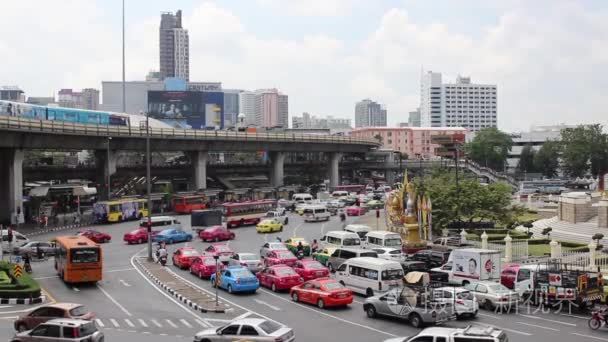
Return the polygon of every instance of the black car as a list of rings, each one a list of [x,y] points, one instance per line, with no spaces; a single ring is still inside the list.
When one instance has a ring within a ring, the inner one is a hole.
[[[439,267],[446,263],[449,257],[450,252],[444,251],[425,250],[414,253],[408,260],[415,261],[421,261],[426,263],[427,269],[431,269],[437,267]]]

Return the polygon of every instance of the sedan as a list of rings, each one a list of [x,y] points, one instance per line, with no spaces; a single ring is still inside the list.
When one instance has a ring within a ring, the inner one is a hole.
[[[328,247],[323,249],[319,252],[313,253],[312,258],[317,261],[326,266],[328,265],[329,258],[334,252],[337,248],[332,247]]]
[[[328,268],[324,267],[322,264],[315,260],[308,260],[302,259],[304,260],[297,260],[293,267],[296,272],[306,281],[324,277],[329,277],[330,272]]]
[[[15,330],[21,332],[32,329],[41,323],[43,323],[56,318],[67,318],[87,320],[91,320],[95,318],[95,314],[86,309],[86,307],[80,304],[70,303],[56,303],[54,304],[44,305],[20,317],[14,321],[14,326]]]
[[[85,230],[80,232],[77,234],[88,238],[96,243],[106,243],[110,241],[112,237],[108,234],[104,233],[94,230]]]
[[[15,254],[22,255],[26,254],[35,255],[39,249],[46,255],[55,255],[56,248],[51,242],[29,241],[19,246],[15,246],[13,251]]]
[[[443,287],[433,290],[433,300],[443,304],[448,304],[454,307],[454,310],[457,318],[465,317],[465,316],[473,318],[477,315],[479,307],[476,299],[471,292],[461,287]]]
[[[392,260],[400,262],[403,258],[403,255],[401,250],[400,249],[390,248],[373,248],[372,250],[376,252],[377,252],[378,258],[389,260]]]
[[[152,238],[153,242],[159,242],[157,243],[164,242],[170,244],[178,242],[188,242],[192,240],[192,234],[186,232],[182,230],[172,229],[165,229],[157,234]]]
[[[185,269],[189,268],[191,264],[194,259],[200,256],[200,254],[194,248],[190,247],[182,247],[184,248],[179,248],[174,252],[172,257],[172,261],[174,265],[181,269]]]
[[[264,263],[266,267],[274,265],[278,265],[281,264],[289,266],[293,266],[297,260],[297,259],[293,253],[287,250],[276,250],[268,253],[264,259]]]
[[[320,308],[342,306],[347,306],[353,302],[353,294],[351,290],[345,287],[336,280],[328,278],[322,278],[314,280],[308,281],[299,286],[294,287],[290,290],[290,294],[294,302],[304,302],[316,305]]]
[[[246,267],[251,271],[255,273],[259,271],[263,268],[263,263],[259,256],[253,253],[236,253],[229,259],[229,265],[236,266],[240,265]]]
[[[222,243],[215,243],[207,247],[204,251],[204,255],[213,256],[219,257],[219,261],[223,263],[228,263],[231,257],[235,254],[233,250],[226,244]]]
[[[206,341],[210,342],[229,341],[246,341],[251,340],[252,336],[255,336],[255,341],[265,341],[272,342],[276,341],[289,342],[295,341],[295,335],[292,329],[278,324],[272,321],[256,318],[247,318],[243,319],[235,320],[219,328],[212,328],[201,331],[194,336],[194,342],[201,342]]]
[[[281,290],[286,290],[298,285],[302,284],[304,280],[289,266],[281,265],[275,265],[264,269],[257,274],[260,285],[269,288],[274,292]]]
[[[279,220],[275,219],[264,219],[258,223],[256,227],[256,231],[259,233],[264,233],[281,232],[283,229],[283,225]]]
[[[259,282],[256,276],[246,268],[241,266],[229,266],[218,272],[211,275],[210,280],[214,287],[218,287],[226,290],[230,293],[241,292],[250,292],[255,293],[259,286]]]
[[[200,231],[198,236],[204,241],[213,241],[217,242],[227,240],[232,240],[235,238],[235,234],[224,227],[220,225],[216,225],[218,226],[213,226]]]
[[[261,247],[260,251],[260,254],[261,258],[265,258],[269,252],[276,250],[288,250],[286,246],[281,242],[267,242]]]
[[[346,215],[349,216],[360,216],[364,214],[365,213],[365,209],[361,207],[355,206],[351,206],[347,208],[346,209]]]
[[[132,231],[124,234],[123,239],[127,244],[140,244],[144,243],[148,241],[148,233],[147,228],[139,228],[137,229]],[[152,231],[151,234],[153,236],[159,233],[157,232],[159,231]]]
[[[519,296],[517,292],[508,289],[508,288],[501,284],[489,281],[481,281],[477,282],[473,282],[465,285],[464,288],[473,294],[480,306],[488,310],[492,310],[495,308],[505,309],[509,310],[512,308],[516,308],[519,301]]]
[[[198,256],[192,260],[190,267],[190,273],[196,275],[200,278],[204,278],[207,279],[211,277],[211,275],[215,273],[217,269],[216,266],[216,261],[213,257],[209,256]]]

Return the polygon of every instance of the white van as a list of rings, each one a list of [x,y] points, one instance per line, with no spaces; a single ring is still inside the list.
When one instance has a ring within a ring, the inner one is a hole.
[[[347,191],[335,191],[330,195],[334,198],[337,199],[349,196],[349,192]]]
[[[181,223],[175,218],[171,216],[152,216],[151,219],[152,225],[152,229],[162,230],[167,229],[173,229],[182,230]],[[147,227],[148,222],[147,218],[143,218],[140,222],[140,227],[145,228]]]
[[[362,242],[366,242],[366,236],[371,229],[369,226],[358,224],[348,224],[344,229],[344,231],[355,233],[359,236]]]
[[[387,247],[392,248],[401,249],[402,245],[402,240],[400,234],[394,232],[386,231],[372,231],[366,234],[366,241],[365,248],[382,248]]]
[[[306,222],[329,221],[330,217],[330,213],[325,206],[317,205],[311,205],[304,208],[303,213],[304,221]]]
[[[360,257],[346,260],[343,264],[339,266],[335,274],[335,279],[348,288],[355,292],[369,297],[386,292],[392,288],[397,288],[400,284],[404,275],[400,262],[370,257]]]
[[[25,243],[29,242],[29,239],[24,235],[14,230],[12,231],[13,235],[13,239],[11,245],[12,247],[19,246]],[[0,232],[2,236],[2,249],[3,253],[7,253],[11,252],[9,249],[8,234],[8,230],[3,228]]]
[[[343,231],[328,231],[320,240],[324,248],[327,247],[339,248],[342,247],[358,247],[362,244],[358,235],[354,233]]]
[[[301,204],[308,203],[306,204],[312,203],[313,199],[313,196],[307,193],[297,193],[292,196],[292,200],[297,204]]]

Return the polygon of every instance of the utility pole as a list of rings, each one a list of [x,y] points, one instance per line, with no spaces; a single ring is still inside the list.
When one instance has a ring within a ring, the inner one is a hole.
[[[125,73],[125,2],[126,1],[122,0],[122,112],[126,114],[126,94]]]
[[[149,118],[149,114],[150,113],[146,112],[146,170],[147,192],[147,199],[148,215],[147,224],[148,246],[148,260],[151,261],[153,260],[152,255],[152,222],[151,217],[152,211],[151,188],[151,162],[150,141]]]
[[[106,157],[107,171],[106,169],[107,175],[106,179],[107,185],[107,200],[111,200],[111,172],[110,147],[110,143],[112,139],[112,137],[108,137],[107,140],[107,153]]]

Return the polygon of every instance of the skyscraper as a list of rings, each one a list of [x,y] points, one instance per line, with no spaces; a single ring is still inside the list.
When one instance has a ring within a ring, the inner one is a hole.
[[[91,88],[85,88],[80,92],[74,91],[71,89],[61,89],[58,93],[58,103],[60,107],[75,108],[86,109],[91,110],[95,110],[99,109],[99,90]]]
[[[409,111],[408,126],[411,127],[421,127],[421,121],[420,108],[419,108],[414,111],[410,112]]]
[[[182,13],[179,9],[175,15],[170,12],[165,12],[161,13],[161,22],[159,31],[160,63],[160,78],[163,80],[168,77],[176,77],[189,81],[189,40],[188,31],[182,27]]]
[[[239,113],[239,95],[243,90],[231,89],[223,89],[224,97],[224,127],[226,128],[235,126],[237,122],[237,118]]]
[[[255,91],[255,120],[254,124],[259,127],[264,127],[268,128],[275,127],[279,127],[288,128],[288,96],[279,92],[276,88],[272,89],[260,89]]]
[[[455,83],[443,83],[441,73],[435,73],[430,71],[422,76],[421,87],[420,119],[422,127],[464,127],[471,131],[477,131],[489,127],[497,127],[497,85],[471,83],[471,78],[458,76]]]
[[[249,91],[245,91],[240,93],[239,94],[239,113],[245,114],[245,125],[249,126],[250,125],[256,125],[256,115],[255,111],[256,97],[256,93]]]
[[[369,99],[365,99],[355,104],[355,127],[383,127],[387,126],[387,111],[384,106]]]

